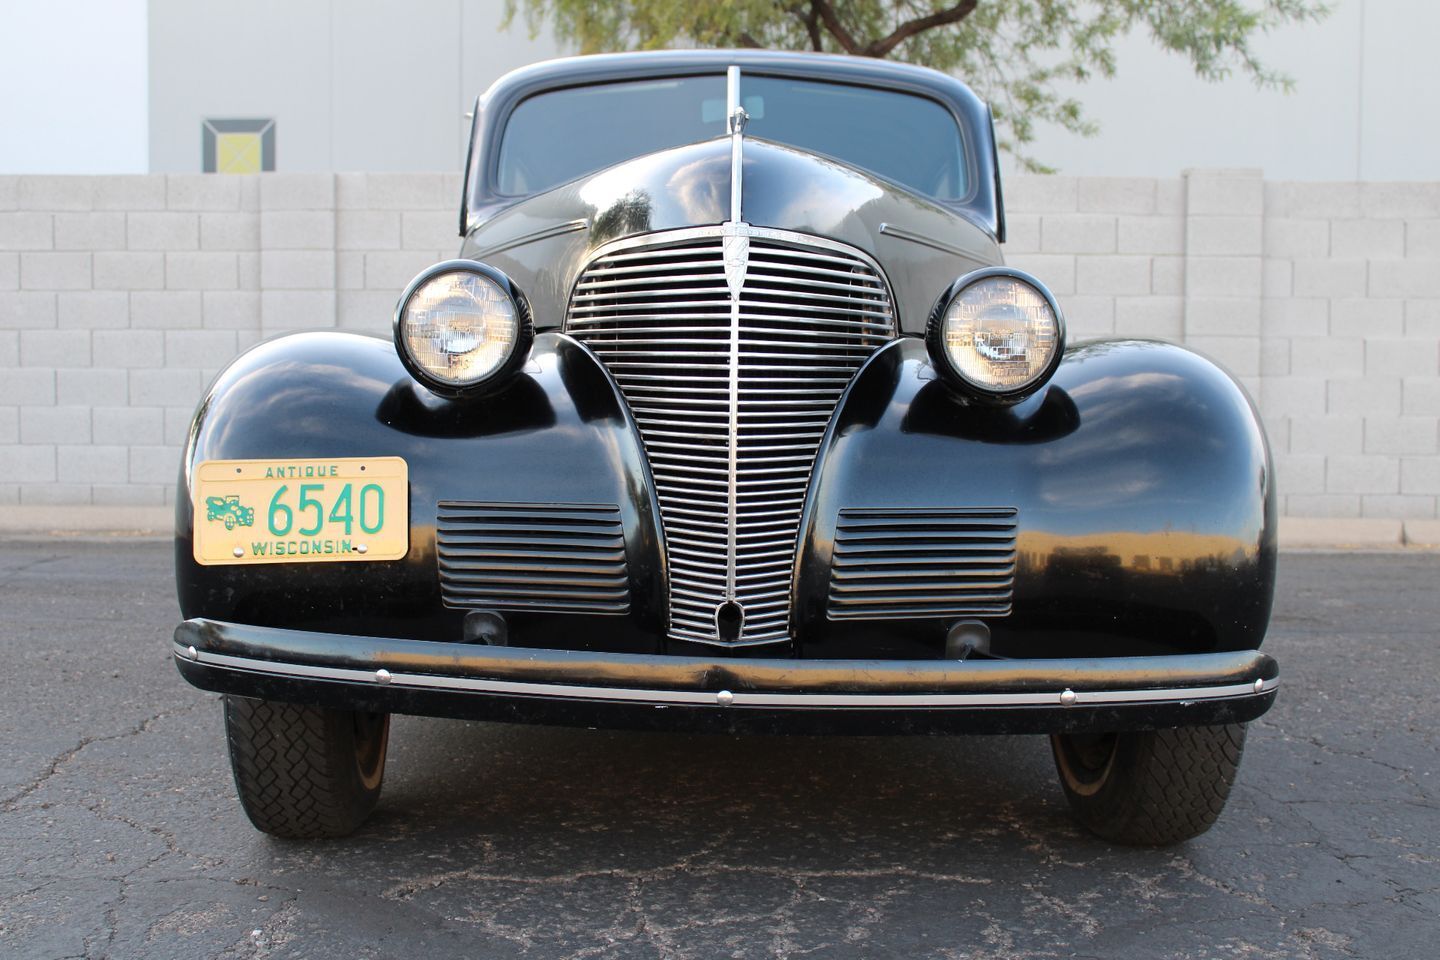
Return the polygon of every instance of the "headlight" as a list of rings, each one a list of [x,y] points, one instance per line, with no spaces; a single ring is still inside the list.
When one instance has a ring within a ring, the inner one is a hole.
[[[1064,347],[1064,321],[1054,298],[1042,284],[1020,271],[1002,267],[981,269],[960,278],[943,294],[932,312],[925,337],[933,363],[955,383],[974,395],[1000,400],[1019,400],[1035,390],[1056,370]]]
[[[398,353],[411,374],[433,392],[452,398],[479,393],[500,383],[524,361],[534,336],[528,302],[505,274],[483,263],[453,259],[428,268],[413,280],[402,295],[396,310],[394,335]]]

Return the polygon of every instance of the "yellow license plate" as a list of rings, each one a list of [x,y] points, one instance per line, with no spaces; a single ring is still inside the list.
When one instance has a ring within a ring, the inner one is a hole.
[[[193,557],[202,565],[271,563],[397,560],[408,553],[408,468],[402,457],[246,460],[204,461],[195,468]]]

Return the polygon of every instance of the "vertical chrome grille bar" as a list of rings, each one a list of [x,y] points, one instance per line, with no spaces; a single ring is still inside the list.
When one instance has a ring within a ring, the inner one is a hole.
[[[737,490],[738,484],[741,330],[740,324],[741,298],[748,258],[748,238],[737,231],[738,224],[733,222],[725,225],[728,229],[724,237],[727,285],[730,292],[731,307],[729,369],[728,504],[728,531],[725,602],[736,600],[736,584],[738,505]]]
[[[739,440],[740,299],[748,263],[748,237],[738,229],[743,222],[743,130],[748,118],[742,106],[740,90],[741,72],[739,65],[730,65],[727,71],[727,113],[731,145],[730,219],[724,238],[726,277],[730,295],[730,362],[728,470],[729,477],[728,530],[725,602],[736,601],[736,592],[738,506],[737,495]]]
[[[790,633],[789,594],[801,512],[820,439],[844,388],[866,357],[896,334],[889,287],[875,262],[858,250],[822,238],[728,222],[722,225],[669,231],[619,241],[598,250],[573,288],[565,330],[589,346],[610,369],[636,418],[654,477],[669,561],[671,638],[689,641],[746,644],[784,641]],[[744,610],[738,639],[721,638],[715,614],[731,600]]]

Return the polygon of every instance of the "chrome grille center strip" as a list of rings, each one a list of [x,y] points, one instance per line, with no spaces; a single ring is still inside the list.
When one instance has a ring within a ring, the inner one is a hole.
[[[748,264],[748,238],[737,232],[738,224],[732,222],[725,225],[730,232],[724,238],[727,285],[730,291],[731,302],[729,392],[730,429],[729,434],[729,486],[726,588],[725,601],[736,601],[736,562],[738,519],[738,502],[737,498],[739,442],[739,375],[741,358],[740,297]]]
[[[866,357],[896,334],[889,287],[875,262],[858,250],[825,239],[727,221],[724,225],[662,232],[616,242],[598,250],[574,287],[566,319],[566,332],[588,345],[612,372],[635,416],[655,480],[669,567],[671,637],[707,643],[770,643],[789,638],[791,577],[802,509],[818,444],[842,392]],[[721,607],[740,622],[721,629]]]

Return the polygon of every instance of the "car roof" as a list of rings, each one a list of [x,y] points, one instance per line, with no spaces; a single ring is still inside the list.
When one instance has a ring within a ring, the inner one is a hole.
[[[519,92],[522,97],[552,87],[656,76],[720,73],[732,65],[763,72],[847,81],[927,92],[931,95],[955,101],[957,105],[983,107],[983,102],[960,80],[939,71],[913,64],[867,57],[799,51],[743,49],[723,49],[641,51],[568,57],[539,62],[510,72],[495,82],[481,100],[487,104]]]

